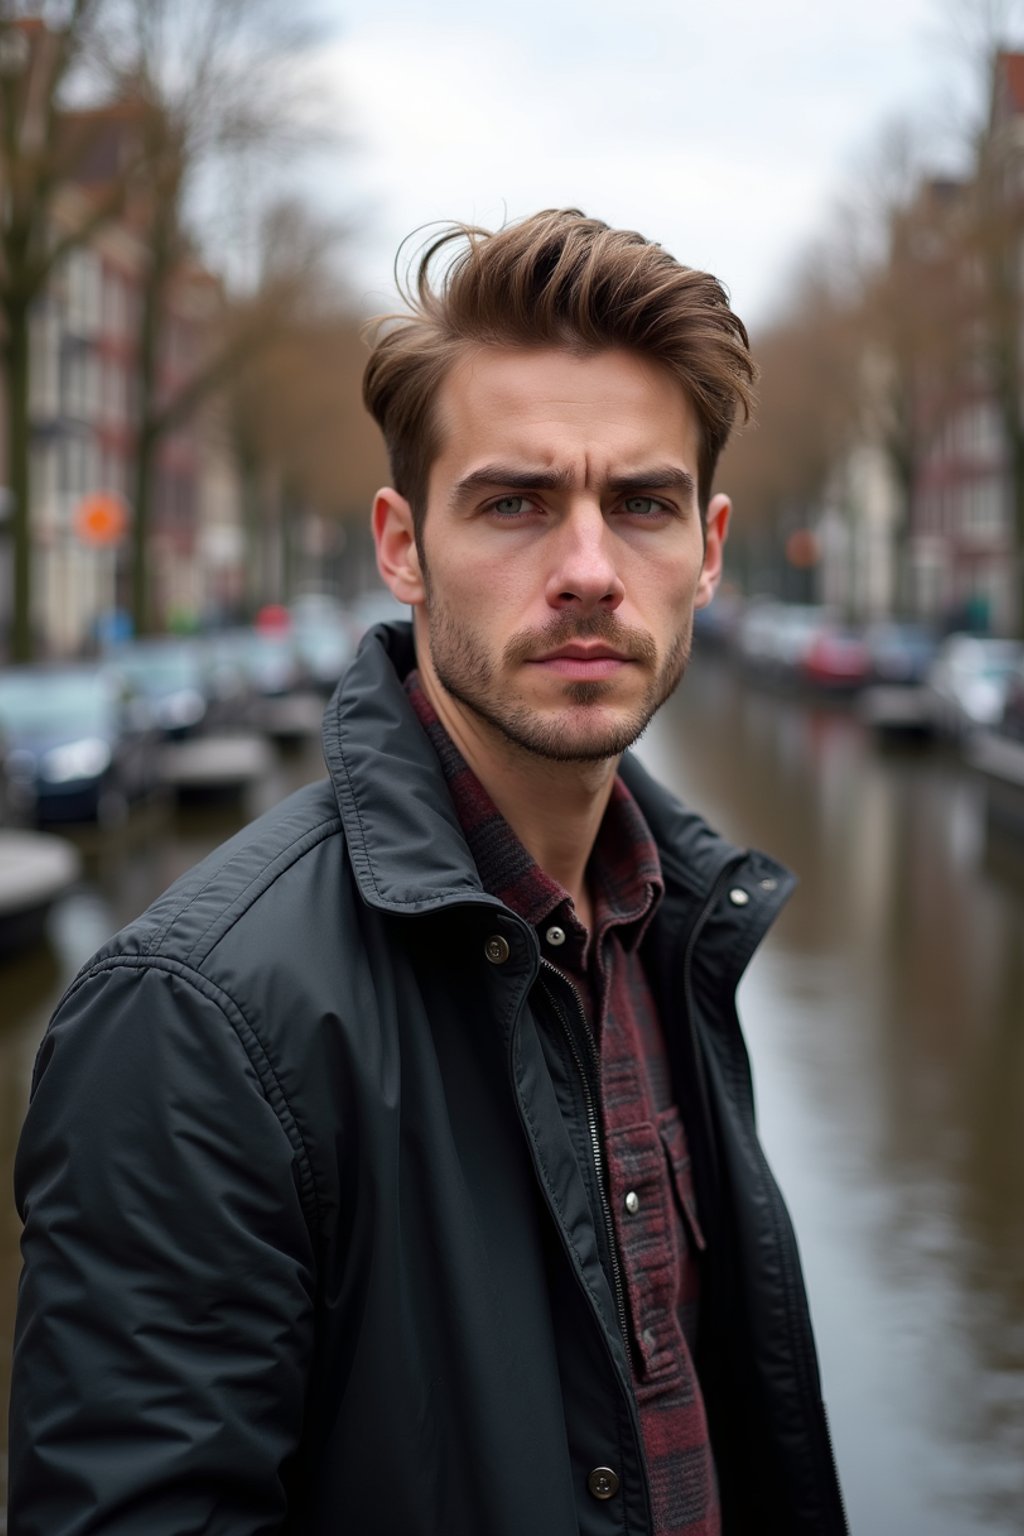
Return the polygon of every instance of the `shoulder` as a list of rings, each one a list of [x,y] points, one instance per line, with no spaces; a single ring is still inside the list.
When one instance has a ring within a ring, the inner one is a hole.
[[[137,965],[148,960],[174,963],[202,972],[212,951],[235,929],[246,926],[259,908],[272,925],[274,917],[266,910],[282,904],[300,908],[310,902],[323,858],[341,858],[342,827],[330,781],[324,780],[298,791],[222,845],[175,882],[136,919],[111,938],[84,968],[84,972],[122,960]]]

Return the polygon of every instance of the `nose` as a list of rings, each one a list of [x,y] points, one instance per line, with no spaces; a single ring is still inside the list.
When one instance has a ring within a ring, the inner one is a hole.
[[[614,560],[613,537],[599,505],[574,506],[556,531],[552,544],[552,560],[546,584],[546,599],[552,608],[561,609],[574,606],[585,612],[600,608],[614,611],[622,602],[625,591]]]

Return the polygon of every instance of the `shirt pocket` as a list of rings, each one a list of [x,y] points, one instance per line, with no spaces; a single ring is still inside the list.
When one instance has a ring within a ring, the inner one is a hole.
[[[658,1114],[658,1131],[668,1163],[676,1205],[683,1222],[688,1241],[699,1252],[704,1252],[707,1245],[698,1215],[692,1165],[682,1120],[678,1109],[673,1106]]]
[[[673,1201],[668,1160],[659,1127],[649,1121],[614,1131],[606,1140],[609,1184],[634,1353],[637,1390],[647,1387],[659,1390],[680,1378],[682,1368],[679,1325],[676,1314],[678,1268]]]

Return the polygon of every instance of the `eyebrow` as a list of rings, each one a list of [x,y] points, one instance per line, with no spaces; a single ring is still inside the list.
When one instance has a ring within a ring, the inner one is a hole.
[[[533,470],[519,466],[493,463],[476,469],[457,482],[451,493],[452,505],[458,504],[479,490],[498,488],[524,492],[552,490],[563,491],[573,488],[574,476],[570,470]],[[682,493],[687,500],[696,496],[696,479],[690,472],[678,466],[662,465],[610,477],[606,485],[607,491],[627,495],[649,490],[674,490]]]

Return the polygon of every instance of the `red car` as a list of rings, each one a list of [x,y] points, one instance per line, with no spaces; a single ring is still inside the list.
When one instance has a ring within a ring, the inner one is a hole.
[[[813,638],[803,661],[802,669],[805,680],[819,687],[832,690],[852,690],[862,687],[869,678],[871,667],[870,651],[863,635],[855,631],[827,628]]]

